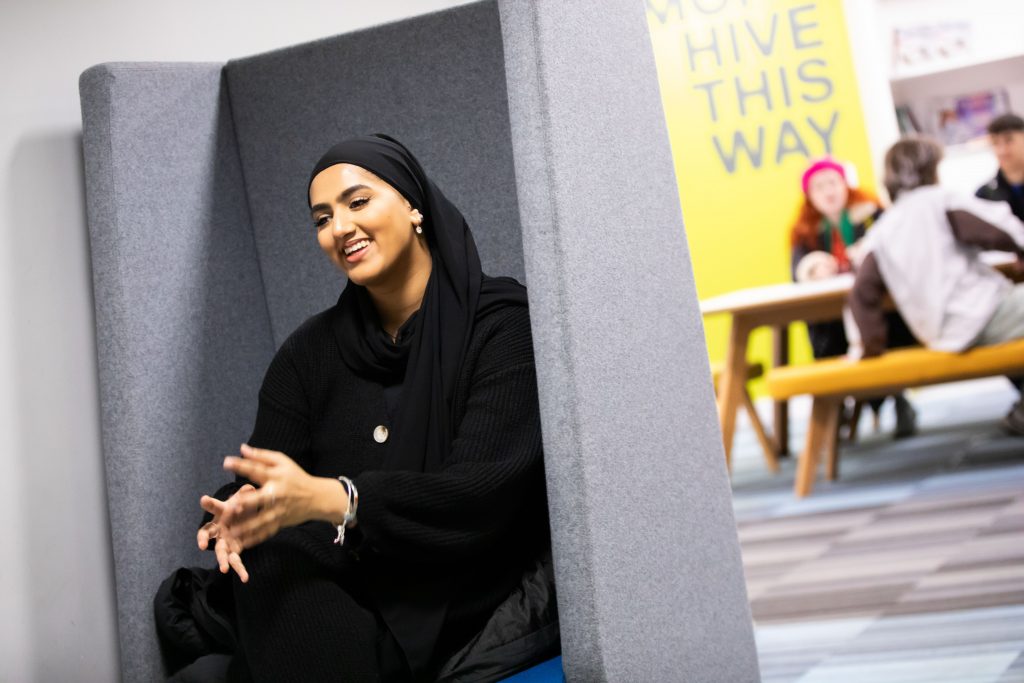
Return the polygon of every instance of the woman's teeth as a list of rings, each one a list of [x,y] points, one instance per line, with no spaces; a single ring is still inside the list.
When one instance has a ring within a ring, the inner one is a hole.
[[[349,246],[344,249],[344,254],[347,256],[368,246],[369,244],[369,240],[362,240]]]

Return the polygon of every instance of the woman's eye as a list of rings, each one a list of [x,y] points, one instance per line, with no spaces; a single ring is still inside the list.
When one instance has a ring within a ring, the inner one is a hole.
[[[367,198],[356,198],[351,202],[349,206],[350,210],[355,210],[360,208],[367,203],[368,203],[369,199]]]
[[[321,216],[315,219],[315,225],[318,230],[322,229],[328,225],[329,221],[329,216]]]

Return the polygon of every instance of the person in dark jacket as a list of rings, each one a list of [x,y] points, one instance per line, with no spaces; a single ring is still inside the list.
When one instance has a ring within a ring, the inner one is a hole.
[[[860,189],[849,187],[844,166],[829,156],[811,162],[802,175],[803,199],[798,216],[790,231],[792,278],[798,282],[820,280],[851,271],[856,252],[868,229],[883,213],[876,197]],[[817,359],[846,355],[849,345],[842,320],[820,322],[808,322],[807,327],[813,355]],[[916,433],[916,412],[904,395],[900,393],[894,396],[897,422],[895,432],[897,439]],[[893,346],[910,345],[916,342],[897,313],[892,315]],[[876,399],[870,403],[877,418],[883,399]]]
[[[319,246],[349,280],[336,305],[304,322],[282,345],[267,371],[260,393],[256,424],[248,443],[223,463],[238,479],[200,502],[208,515],[196,538],[201,549],[214,545],[220,571],[236,573],[234,592],[239,644],[228,678],[261,681],[434,681],[447,660],[476,637],[550,546],[535,371],[525,288],[513,279],[484,276],[469,226],[404,145],[384,135],[349,139],[331,148],[313,168],[307,196]],[[554,602],[546,587],[530,593]],[[529,619],[519,608],[498,611]]]
[[[993,119],[987,127],[991,145],[998,161],[999,169],[995,177],[977,190],[976,197],[992,201],[1004,201],[1009,204],[1014,215],[1020,220],[1024,220],[1024,119],[1014,114],[1005,114]]]

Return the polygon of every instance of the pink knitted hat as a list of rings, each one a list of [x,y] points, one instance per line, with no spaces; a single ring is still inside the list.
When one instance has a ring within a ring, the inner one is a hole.
[[[806,196],[809,183],[813,175],[820,171],[828,169],[837,171],[844,180],[846,180],[845,168],[838,162],[830,157],[824,157],[814,161],[804,172],[802,178],[802,190]]]

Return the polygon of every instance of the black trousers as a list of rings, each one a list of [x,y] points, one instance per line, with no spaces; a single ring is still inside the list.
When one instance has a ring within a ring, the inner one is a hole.
[[[344,571],[349,561],[341,547],[331,543],[327,525],[310,524],[287,529],[265,542],[243,553],[243,560],[250,575],[248,584],[234,579],[234,593],[239,645],[228,673],[228,681],[279,682],[349,681],[354,683],[408,681],[410,677],[401,649],[379,615],[370,606],[352,571]]]
[[[813,354],[815,359],[821,359],[843,355],[847,352],[848,344],[844,326],[841,320],[816,323],[808,323],[807,326]],[[888,334],[887,348],[901,348],[920,344],[902,318],[897,312],[891,312],[886,315]]]

